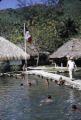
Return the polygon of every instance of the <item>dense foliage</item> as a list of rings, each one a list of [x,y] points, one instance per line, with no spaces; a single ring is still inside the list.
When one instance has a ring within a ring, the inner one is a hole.
[[[73,37],[80,36],[81,30],[81,9],[81,1],[74,0],[70,0],[70,2],[67,0],[60,0],[63,2],[58,2],[60,3],[55,6],[56,5],[52,5],[38,4],[25,7],[16,9],[11,9],[1,10],[0,13],[0,36],[3,36],[12,41],[15,43],[20,42],[24,42],[23,31],[23,24],[26,23],[26,26],[29,30],[32,36],[33,40],[33,44],[34,44],[40,48],[42,50],[53,52],[55,50],[71,37]]]

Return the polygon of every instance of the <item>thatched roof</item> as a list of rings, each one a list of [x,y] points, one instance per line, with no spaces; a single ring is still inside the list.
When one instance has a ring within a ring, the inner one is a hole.
[[[0,60],[18,60],[25,59],[26,56],[26,59],[29,59],[30,56],[27,54],[20,48],[14,44],[2,37],[0,37]]]
[[[58,49],[58,50],[51,55],[50,54],[50,58],[61,58],[69,56],[71,56],[76,59],[81,58],[81,39],[79,38],[80,39],[73,38],[72,39],[65,43],[64,45],[59,48]]]
[[[30,54],[30,56],[38,56],[39,53],[37,49],[33,44],[28,44],[27,42],[27,46],[26,49],[28,54]],[[18,46],[24,50],[25,49],[24,45],[24,41],[23,44],[18,44]]]

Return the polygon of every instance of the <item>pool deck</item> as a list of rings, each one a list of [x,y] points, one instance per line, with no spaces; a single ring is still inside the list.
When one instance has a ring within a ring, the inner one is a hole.
[[[74,88],[78,90],[81,90],[81,80],[79,79],[73,81],[69,79],[71,78],[65,76],[53,73],[48,72],[43,70],[30,70],[28,71],[23,71],[22,73],[26,74],[35,75],[36,75],[40,77],[44,78],[48,80],[51,80],[59,85],[66,85],[70,87],[70,88]]]

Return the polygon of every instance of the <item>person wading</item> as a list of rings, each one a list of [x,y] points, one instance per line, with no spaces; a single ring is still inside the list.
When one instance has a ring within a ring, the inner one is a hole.
[[[75,72],[76,65],[73,59],[73,57],[68,57],[67,68],[68,66],[69,76],[71,80],[73,80],[74,70]]]

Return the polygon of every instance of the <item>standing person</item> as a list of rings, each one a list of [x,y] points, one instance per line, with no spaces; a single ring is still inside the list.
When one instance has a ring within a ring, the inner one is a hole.
[[[73,77],[74,71],[76,67],[76,65],[73,59],[73,57],[69,57],[68,60],[67,65],[69,73],[69,76],[72,81],[73,79]]]

